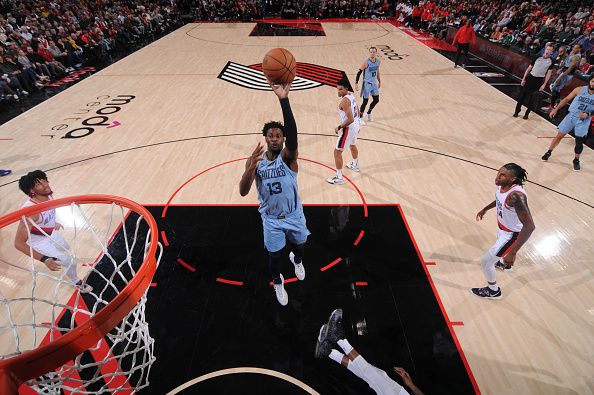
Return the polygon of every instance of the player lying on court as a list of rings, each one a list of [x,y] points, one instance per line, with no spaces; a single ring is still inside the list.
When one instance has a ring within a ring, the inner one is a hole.
[[[405,388],[389,377],[385,371],[367,362],[351,345],[347,339],[342,324],[342,309],[336,309],[331,314],[327,323],[323,325],[320,329],[315,351],[315,358],[328,358],[340,364],[367,383],[378,395],[408,395],[409,393]],[[423,393],[414,383],[411,379],[409,374],[402,367],[394,367],[393,369],[402,379],[404,383],[411,391],[413,395],[423,395]],[[337,350],[340,346],[344,354]]]
[[[247,196],[255,179],[260,204],[259,209],[263,224],[264,244],[269,256],[269,268],[272,276],[274,289],[279,303],[284,306],[288,304],[288,296],[284,288],[284,278],[280,272],[282,257],[281,253],[288,239],[290,246],[289,260],[293,263],[296,277],[301,281],[306,277],[303,262],[304,248],[309,232],[306,226],[306,221],[298,191],[297,177],[298,169],[298,155],[297,128],[288,97],[291,84],[271,85],[272,89],[279,99],[285,124],[278,122],[267,122],[262,130],[267,145],[265,153],[260,141],[248,159],[239,186],[241,196]]]

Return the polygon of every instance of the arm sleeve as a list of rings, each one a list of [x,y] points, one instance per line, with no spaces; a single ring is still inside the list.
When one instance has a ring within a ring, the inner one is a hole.
[[[358,84],[359,80],[360,77],[363,71],[364,70],[359,69],[356,76],[356,84]]]
[[[291,108],[290,103],[288,98],[283,98],[285,99],[280,99],[280,102],[283,114],[284,124],[284,131],[286,139],[286,146],[288,150],[293,151],[297,150],[298,146],[297,137],[297,129],[294,117]]]

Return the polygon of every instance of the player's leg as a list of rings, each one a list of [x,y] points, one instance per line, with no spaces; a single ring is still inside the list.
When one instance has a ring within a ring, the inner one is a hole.
[[[284,288],[284,278],[280,272],[281,260],[281,252],[285,245],[285,235],[277,222],[281,220],[263,217],[264,242],[268,255],[268,263],[269,269],[273,282],[273,286],[278,302],[284,306],[288,304],[288,295]]]
[[[340,185],[344,184],[343,174],[342,170],[343,166],[342,152],[344,151],[344,147],[347,145],[347,141],[349,133],[349,128],[345,126],[342,130],[340,135],[337,140],[334,152],[334,157],[336,169],[336,174],[334,177],[327,179],[327,182],[331,184]]]
[[[367,117],[368,121],[373,121],[372,114],[371,116],[372,111],[374,108],[379,102],[379,91],[376,86],[374,94],[372,94],[372,101],[370,105],[369,109],[367,113]]]
[[[579,121],[575,128],[575,146],[574,150],[575,156],[573,160],[573,168],[577,171],[581,169],[580,162],[580,156],[583,151],[585,142],[587,137],[590,125],[590,121],[589,123],[587,119]]]
[[[353,159],[350,163],[346,165],[346,167],[353,171],[358,172],[360,171],[358,159],[358,149],[356,145],[358,135],[359,131],[359,128],[352,128],[352,134],[350,143],[349,147],[350,147],[351,154]]]
[[[306,220],[304,214],[302,212],[297,215],[291,216],[285,220],[286,237],[289,242],[290,250],[289,257],[294,266],[295,275],[300,280],[305,280],[305,268],[303,262],[305,244],[310,233],[307,227]]]
[[[565,136],[568,133],[573,130],[579,118],[569,112],[566,116],[558,126],[558,132],[551,142],[549,148],[545,154],[540,158],[545,161],[548,160],[551,155],[553,150],[557,147],[560,142]]]
[[[361,97],[363,98],[361,106],[359,110],[360,124],[364,125],[365,124],[363,120],[365,109],[367,105],[369,98],[370,94],[368,85],[365,80],[364,82],[363,80],[361,91]]]
[[[501,290],[496,281],[496,265],[499,260],[499,258],[505,255],[517,237],[517,233],[507,232],[500,229],[495,243],[484,255],[481,260],[481,264],[488,286],[481,288],[472,288],[471,292],[475,295],[482,298],[499,299],[502,295]]]

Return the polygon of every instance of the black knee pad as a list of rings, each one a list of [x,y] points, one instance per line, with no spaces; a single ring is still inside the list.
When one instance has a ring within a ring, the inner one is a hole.
[[[575,148],[574,150],[575,154],[580,154],[582,153],[584,148],[583,146],[585,142],[586,138],[585,136],[583,137],[577,137],[576,135],[575,140]]]
[[[292,251],[295,255],[296,256],[300,258],[303,258],[304,252],[305,243],[299,244],[292,244],[291,242],[291,249]]]
[[[377,96],[372,96],[372,100],[373,98],[372,104],[377,104],[379,101],[379,95],[375,95]]]

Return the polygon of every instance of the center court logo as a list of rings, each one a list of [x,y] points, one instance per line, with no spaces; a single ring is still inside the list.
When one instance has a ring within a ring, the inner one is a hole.
[[[324,85],[329,86],[334,88],[342,78],[348,79],[343,71],[309,63],[304,63],[298,62],[297,67],[296,76],[292,84],[292,90],[302,90],[316,88]],[[218,76],[219,79],[241,86],[245,88],[266,91],[271,89],[262,71],[261,64],[255,64],[247,66],[237,63],[229,61],[225,66]]]

